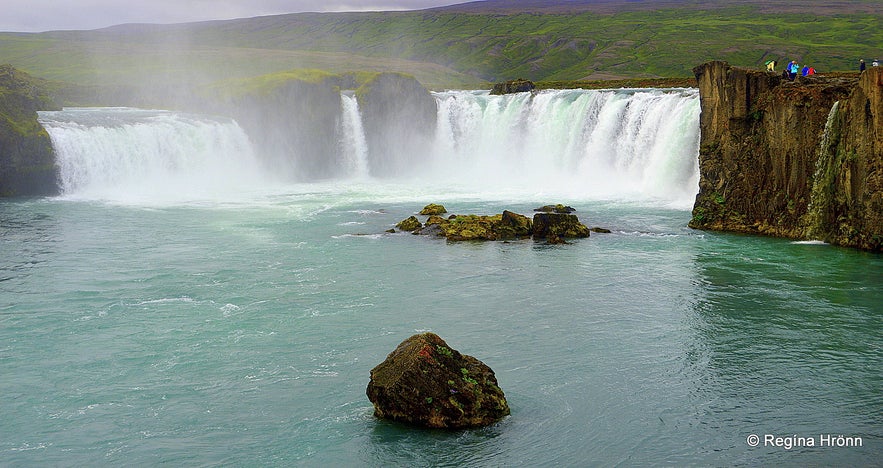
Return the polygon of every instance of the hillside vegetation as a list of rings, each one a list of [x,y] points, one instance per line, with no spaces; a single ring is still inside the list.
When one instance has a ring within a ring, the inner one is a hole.
[[[755,1],[713,2],[694,0],[633,1],[613,0],[540,1],[508,2],[493,0],[444,8],[412,12],[295,14],[175,25],[123,25],[96,31],[0,34],[0,63],[8,63],[41,77],[87,84],[206,83],[222,78],[246,77],[298,68],[322,69],[335,74],[353,70],[405,72],[413,75],[429,87],[474,87],[517,77],[543,81],[629,78],[690,77],[692,66],[718,58],[738,66],[759,67],[768,59],[793,60],[813,65],[818,71],[855,70],[859,58],[871,59],[883,54],[883,10],[876,1]]]

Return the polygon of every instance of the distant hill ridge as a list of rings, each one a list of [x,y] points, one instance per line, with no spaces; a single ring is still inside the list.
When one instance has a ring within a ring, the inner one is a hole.
[[[746,67],[761,67],[766,60],[794,60],[813,65],[818,71],[857,70],[858,58],[872,59],[883,55],[883,11],[878,0],[742,0],[722,1],[700,0],[490,0],[410,12],[305,13],[170,25],[123,25],[92,31],[60,31],[35,34],[0,34],[0,63],[9,63],[40,77],[97,85],[163,84],[182,81],[206,83],[222,78],[248,77],[298,68],[315,68],[337,73],[353,70],[409,72],[431,88],[475,87],[519,77],[539,81],[677,77],[689,77],[694,65],[715,59]]]
[[[482,0],[429,9],[433,11],[485,14],[512,14],[525,13],[568,14],[589,12],[603,14],[609,14],[638,11],[648,11],[672,8],[686,8],[712,10],[717,10],[729,7],[748,6],[757,8],[759,13],[765,14],[788,13],[810,13],[820,15],[847,14],[862,13],[879,14],[881,6],[877,0],[851,1],[809,0],[662,0]]]

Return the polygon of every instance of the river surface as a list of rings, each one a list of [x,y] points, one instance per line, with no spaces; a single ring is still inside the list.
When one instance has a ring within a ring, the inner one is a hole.
[[[356,101],[341,95],[340,174],[323,181],[287,180],[267,164],[243,129],[231,119],[140,109],[71,109],[40,114],[59,156],[60,197],[0,200],[0,466],[622,466],[695,465],[874,466],[883,456],[883,256],[820,244],[696,231],[686,227],[697,188],[699,93],[691,90],[558,91],[505,96],[459,91],[436,93],[439,127],[424,153],[396,155],[403,173],[378,173]],[[365,393],[370,371],[406,337],[425,331],[437,332],[452,347],[490,365],[506,395],[512,415],[489,428],[453,432],[417,429],[376,419]],[[613,231],[555,247],[532,241],[472,243],[385,232],[429,203],[441,203],[456,214],[497,214],[506,209],[530,216],[538,205],[569,203],[584,223]],[[311,155],[292,151],[292,168]]]
[[[875,465],[883,452],[883,257],[829,246],[695,231],[686,228],[689,211],[622,201],[558,200],[488,200],[445,192],[416,197],[397,187],[313,184],[237,202],[139,206],[60,198],[1,201],[0,211],[0,466],[226,465],[383,466],[694,465]],[[480,359],[493,368],[512,408],[511,416],[486,429],[451,432],[415,429],[375,419],[365,393],[370,370],[410,334],[433,330],[455,348]],[[501,243],[449,243],[439,239],[383,232],[433,200],[458,213],[529,212],[545,202],[569,201],[585,223],[614,231],[555,247],[529,241]],[[766,436],[813,438],[815,446],[787,448],[763,442]],[[861,439],[861,447],[819,447],[822,434]],[[751,433],[762,438],[758,448],[746,444]]]

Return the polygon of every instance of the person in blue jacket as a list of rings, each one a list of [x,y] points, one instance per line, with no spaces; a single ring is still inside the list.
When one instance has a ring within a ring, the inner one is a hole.
[[[800,68],[797,62],[793,60],[792,60],[788,66],[789,80],[793,82],[796,77],[798,72],[799,72]]]

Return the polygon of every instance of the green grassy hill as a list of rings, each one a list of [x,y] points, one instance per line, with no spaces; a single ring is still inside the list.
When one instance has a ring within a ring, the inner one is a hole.
[[[176,25],[125,25],[95,31],[28,34],[0,34],[0,61],[45,78],[95,85],[120,85],[180,83],[206,83],[223,78],[247,77],[297,68],[322,69],[334,73],[356,70],[402,72],[412,74],[429,87],[479,87],[489,82],[521,77],[534,80],[577,80],[690,76],[693,66],[716,58],[738,66],[759,67],[768,59],[793,60],[813,65],[819,72],[856,69],[859,58],[871,59],[883,55],[883,10],[876,1],[860,0],[821,1],[739,0],[728,2],[692,0],[629,1],[599,0],[502,2],[494,0],[416,12],[298,14]]]

